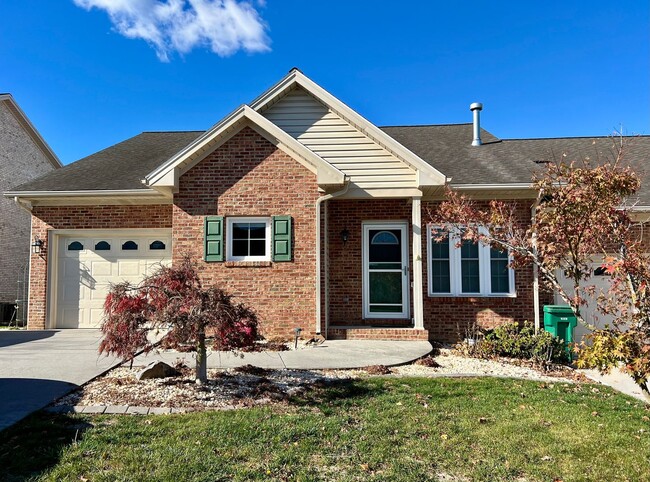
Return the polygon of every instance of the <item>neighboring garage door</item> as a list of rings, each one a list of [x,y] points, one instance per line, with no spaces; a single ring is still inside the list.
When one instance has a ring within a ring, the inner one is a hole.
[[[99,328],[103,314],[103,304],[111,284],[123,281],[138,282],[162,263],[168,265],[171,259],[171,240],[169,235],[135,235],[123,234],[117,237],[97,236],[60,236],[58,244],[58,268],[55,324],[57,328]]]
[[[606,324],[610,324],[613,320],[613,316],[600,313],[597,308],[597,298],[600,293],[608,293],[611,285],[610,277],[601,269],[601,263],[592,263],[593,275],[588,279],[583,282],[585,286],[595,286],[595,295],[592,297],[587,296],[587,303],[581,309],[581,314],[588,323],[595,326],[598,330],[604,328]],[[574,339],[578,342],[582,341],[585,335],[591,333],[591,330],[583,324],[579,323],[574,332]],[[562,273],[558,272],[558,280],[566,292],[570,293],[574,290],[572,281],[566,279]],[[567,305],[556,292],[555,297],[555,303],[561,305]]]

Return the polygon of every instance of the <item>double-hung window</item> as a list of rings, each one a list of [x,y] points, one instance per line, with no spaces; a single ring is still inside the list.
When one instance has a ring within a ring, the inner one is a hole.
[[[243,218],[229,217],[227,220],[227,238],[228,244],[227,255],[228,261],[269,261],[271,258],[271,222],[270,218]]]
[[[515,296],[514,279],[514,271],[509,266],[511,260],[507,251],[502,251],[489,246],[467,240],[462,240],[461,232],[457,230],[439,226],[428,226],[428,291],[430,296]]]

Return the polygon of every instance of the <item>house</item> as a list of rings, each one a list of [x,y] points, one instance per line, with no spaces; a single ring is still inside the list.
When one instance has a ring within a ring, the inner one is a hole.
[[[538,319],[542,304],[552,301],[550,295],[539,292],[533,269],[515,272],[508,267],[508,255],[476,244],[457,249],[454,238],[435,244],[427,217],[443,197],[446,184],[479,200],[500,199],[516,200],[521,224],[529,223],[535,194],[530,187],[531,174],[539,162],[559,155],[567,149],[580,154],[603,152],[611,147],[610,138],[500,140],[479,126],[480,104],[473,104],[474,122],[458,125],[377,127],[295,69],[250,104],[241,106],[206,132],[145,132],[5,193],[32,212],[32,242],[43,242],[40,252],[31,255],[29,328],[92,328],[101,322],[103,300],[110,282],[139,279],[159,262],[172,263],[187,255],[197,261],[202,278],[231,292],[258,312],[262,331],[268,337],[290,337],[298,326],[306,334],[320,334],[329,338],[408,340],[417,339],[455,340],[473,323],[492,325],[514,320]],[[643,200],[650,206],[650,193],[642,191]]]
[[[0,193],[61,167],[60,161],[10,94],[0,94]],[[24,309],[15,313],[16,300],[27,300],[27,280],[29,260],[30,220],[31,216],[17,205],[12,199],[0,198],[0,322],[6,322],[22,318]],[[24,303],[19,301],[18,305],[24,307]]]

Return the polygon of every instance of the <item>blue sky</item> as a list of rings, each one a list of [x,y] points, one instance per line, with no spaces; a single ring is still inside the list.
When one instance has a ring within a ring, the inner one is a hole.
[[[329,0],[252,0],[248,3],[226,0],[221,8],[214,7],[214,0],[23,0],[4,3],[0,20],[0,92],[10,92],[65,164],[146,130],[205,130],[239,105],[249,102],[297,65],[309,77],[377,125],[444,124],[471,121],[470,102],[484,102],[482,125],[500,138],[608,135],[621,126],[628,134],[650,134],[650,2],[640,0],[539,2],[518,1],[408,2]]]

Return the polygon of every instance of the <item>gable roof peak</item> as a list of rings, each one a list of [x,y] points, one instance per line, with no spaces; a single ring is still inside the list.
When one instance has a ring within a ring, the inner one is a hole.
[[[337,115],[375,143],[417,171],[418,186],[436,185],[444,185],[447,180],[446,176],[396,140],[317,84],[297,69],[293,68],[287,75],[265,92],[252,101],[249,105],[255,112],[262,113],[292,90],[296,88],[301,88],[332,112]]]

